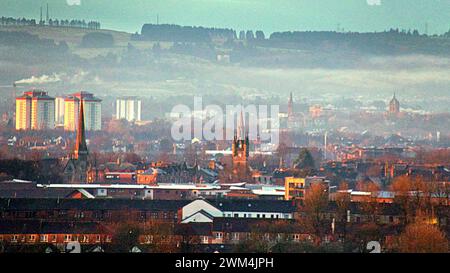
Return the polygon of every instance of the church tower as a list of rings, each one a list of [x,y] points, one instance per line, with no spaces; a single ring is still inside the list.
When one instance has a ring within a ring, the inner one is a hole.
[[[87,172],[89,167],[88,160],[88,151],[86,141],[85,133],[84,110],[84,106],[83,100],[80,100],[80,106],[78,118],[78,122],[76,140],[75,146],[72,154],[64,170],[64,174],[66,178],[66,182],[71,183],[87,183]]]
[[[247,170],[247,165],[249,154],[249,141],[248,132],[246,132],[244,123],[243,114],[241,110],[240,121],[236,132],[235,133],[232,145],[232,154],[233,168],[235,173],[239,173],[243,170]]]

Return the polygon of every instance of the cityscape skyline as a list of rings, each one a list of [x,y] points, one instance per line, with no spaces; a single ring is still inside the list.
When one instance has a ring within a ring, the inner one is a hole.
[[[214,271],[218,266],[262,272],[266,269],[279,269],[281,265],[298,266],[303,253],[450,253],[450,32],[449,28],[450,0],[350,0],[342,1],[246,0],[124,1],[62,0],[18,1],[0,0],[0,145],[0,253],[55,253],[145,253],[143,265],[165,265],[178,272]],[[350,264],[340,259],[333,265]],[[282,256],[277,253],[292,253],[298,256]],[[157,253],[170,254],[159,260]],[[269,32],[288,29],[301,31]]]

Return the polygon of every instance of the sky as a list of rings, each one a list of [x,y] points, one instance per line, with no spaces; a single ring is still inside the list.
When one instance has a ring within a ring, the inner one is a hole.
[[[44,18],[46,3],[50,4],[50,18],[67,19],[73,18],[100,21],[103,28],[133,32],[140,31],[142,24],[147,23],[155,23],[158,14],[160,23],[214,27],[225,27],[237,30],[262,30],[267,34],[277,31],[310,30],[372,31],[382,31],[390,28],[409,29],[418,29],[421,34],[427,29],[429,34],[440,34],[450,30],[450,0],[0,0],[0,16],[26,17],[38,19],[40,6],[44,6]]]

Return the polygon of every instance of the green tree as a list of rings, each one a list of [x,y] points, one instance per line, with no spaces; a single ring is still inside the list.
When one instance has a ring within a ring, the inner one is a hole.
[[[311,175],[315,168],[315,162],[313,156],[312,156],[310,151],[306,148],[302,148],[299,153],[298,157],[297,158],[294,162],[294,168],[300,171],[302,176]]]
[[[256,38],[258,40],[263,40],[265,39],[265,35],[263,31],[259,30],[255,32]]]

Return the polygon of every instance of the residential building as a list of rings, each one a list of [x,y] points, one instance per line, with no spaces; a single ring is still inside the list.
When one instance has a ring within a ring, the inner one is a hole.
[[[53,129],[55,126],[55,119],[54,115],[55,109],[55,99],[49,96],[47,92],[39,90],[26,91],[22,96],[16,98],[16,130],[32,130]]]
[[[213,222],[213,218],[226,217],[239,218],[268,219],[294,219],[294,215],[296,208],[292,202],[273,200],[246,200],[237,199],[233,200],[219,200],[213,203],[205,200],[195,200],[184,206],[181,210],[181,218],[179,219],[182,223],[199,222]]]
[[[80,110],[80,102],[83,101],[84,107],[84,115],[85,129],[88,131],[94,131],[101,130],[101,100],[96,97],[92,94],[87,92],[82,91],[71,95],[65,98],[64,113],[64,129],[67,131],[73,131],[77,130],[77,126],[78,118]]]
[[[55,99],[55,124],[58,125],[64,125],[64,115],[65,97],[61,96],[57,96]]]
[[[304,200],[305,194],[305,178],[294,177],[290,176],[292,177],[285,177],[285,200],[294,200],[292,199],[299,200]]]
[[[124,119],[131,122],[134,121],[141,121],[141,100],[135,97],[121,97],[123,98],[118,98],[116,101],[116,119]]]

